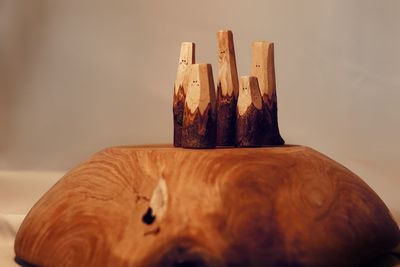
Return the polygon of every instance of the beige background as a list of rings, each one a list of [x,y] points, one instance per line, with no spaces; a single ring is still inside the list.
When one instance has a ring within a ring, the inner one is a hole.
[[[400,1],[323,1],[182,1],[64,1],[42,0],[30,1],[2,0],[0,7],[0,170],[17,171],[66,171],[93,153],[105,147],[124,144],[163,143],[172,141],[171,98],[181,40],[197,42],[197,61],[212,63],[216,72],[216,30],[229,27],[234,33],[239,75],[248,74],[250,67],[250,43],[254,40],[273,40],[276,44],[276,63],[280,124],[282,133],[288,143],[304,144],[317,149],[344,164],[364,178],[387,202],[398,203],[400,148],[400,107],[398,103],[400,95]]]
[[[234,33],[239,75],[246,75],[250,69],[250,43],[255,40],[273,40],[275,44],[280,126],[287,143],[308,145],[328,155],[346,166],[362,177],[383,199],[391,209],[395,217],[400,218],[400,140],[400,30],[400,0],[376,0],[350,1],[346,0],[270,1],[197,1],[185,0],[171,1],[39,0],[0,0],[0,266],[14,266],[12,247],[15,233],[24,215],[40,196],[66,171],[95,152],[105,147],[125,144],[172,143],[172,119],[171,104],[173,88],[181,40],[197,42],[197,62],[212,63],[216,74],[216,46],[215,33],[220,29],[232,29]]]

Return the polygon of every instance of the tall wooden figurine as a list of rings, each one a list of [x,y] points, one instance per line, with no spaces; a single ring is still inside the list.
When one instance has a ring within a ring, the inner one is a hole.
[[[178,147],[181,146],[181,142],[182,128],[184,107],[185,99],[187,91],[188,66],[195,63],[195,44],[191,42],[183,42],[181,45],[180,55],[179,62],[176,79],[174,86],[173,107],[174,133],[174,146]]]
[[[217,133],[216,142],[217,146],[233,146],[235,143],[235,130],[236,110],[236,106],[238,94],[238,78],[233,37],[232,31],[228,30],[226,31],[220,31],[217,33],[218,53],[218,71],[217,94],[216,107]]]
[[[251,76],[257,76],[264,107],[264,132],[263,145],[271,146],[272,145],[282,145],[285,143],[279,132],[277,110],[277,100],[275,76],[274,57],[274,44],[271,42],[267,42],[262,41],[252,43],[252,59]]]
[[[189,148],[211,148],[215,147],[216,128],[215,125],[215,90],[211,64],[194,64],[189,67],[188,83],[188,87],[185,102],[182,130],[182,147]]]

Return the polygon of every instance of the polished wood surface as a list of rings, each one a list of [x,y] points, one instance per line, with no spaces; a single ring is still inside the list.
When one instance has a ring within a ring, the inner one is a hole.
[[[399,242],[399,230],[384,203],[369,186],[349,170],[313,149],[301,146],[288,146],[264,148],[222,149],[193,150],[163,146],[117,147],[101,151],[68,173],[43,196],[27,215],[16,237],[15,246],[16,256],[38,266],[357,266],[389,250]]]

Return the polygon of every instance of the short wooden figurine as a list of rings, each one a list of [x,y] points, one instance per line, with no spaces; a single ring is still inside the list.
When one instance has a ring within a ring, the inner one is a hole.
[[[182,147],[189,148],[210,148],[215,147],[215,139],[216,133],[214,107],[215,109],[215,90],[211,64],[192,64],[189,70],[188,79],[189,80],[184,110],[182,132]]]

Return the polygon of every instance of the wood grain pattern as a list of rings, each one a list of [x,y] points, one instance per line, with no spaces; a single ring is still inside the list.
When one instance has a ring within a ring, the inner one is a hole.
[[[285,142],[281,136],[279,131],[278,120],[277,98],[275,73],[274,54],[274,44],[271,42],[260,41],[252,43],[252,56],[251,75],[256,76],[258,79],[260,90],[264,104],[264,116],[265,134],[263,144],[268,146],[273,145],[283,145]]]
[[[236,111],[236,105],[238,94],[238,76],[237,72],[235,51],[232,31],[228,30],[224,30],[217,33],[218,52],[218,75],[217,88],[216,111],[216,146],[235,146],[235,133]]]
[[[181,141],[183,118],[184,106],[188,83],[188,69],[190,65],[195,63],[195,44],[191,42],[183,42],[181,45],[179,61],[176,78],[174,85],[173,106],[174,133],[174,146],[178,147],[181,146]]]
[[[30,263],[41,266],[311,266],[357,266],[394,247],[399,241],[399,230],[381,199],[361,179],[344,167],[314,150],[300,146],[289,146],[262,148],[195,150],[160,146],[156,147],[122,147],[110,148],[100,152],[68,173],[39,200],[27,215],[18,232],[15,243],[16,255]],[[153,222],[144,222],[143,217],[148,211],[153,198],[157,204]],[[162,217],[157,217],[161,207],[165,208]],[[163,179],[166,185],[159,185]]]

